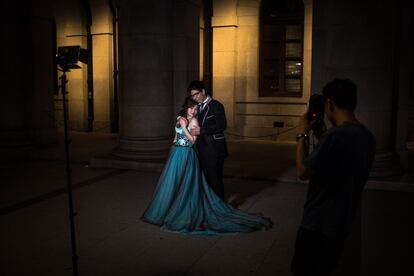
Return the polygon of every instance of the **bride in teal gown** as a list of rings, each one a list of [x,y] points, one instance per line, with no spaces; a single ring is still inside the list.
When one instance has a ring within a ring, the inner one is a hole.
[[[234,208],[217,196],[209,186],[199,164],[196,151],[193,146],[197,137],[190,134],[190,129],[199,124],[196,118],[197,108],[197,102],[187,97],[176,123],[175,130],[176,134],[171,152],[160,177],[149,206],[143,215],[141,220],[160,226],[164,230],[188,234],[221,235],[251,232],[271,228],[271,221],[259,214],[250,214]]]

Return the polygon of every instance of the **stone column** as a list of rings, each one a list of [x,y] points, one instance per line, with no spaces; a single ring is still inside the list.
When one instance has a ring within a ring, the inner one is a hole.
[[[2,24],[5,28],[5,38],[7,38],[7,53],[3,57],[3,64],[7,66],[7,70],[2,70],[2,101],[0,101],[0,145],[5,146],[27,144],[29,140],[27,128],[25,104],[26,98],[26,93],[30,88],[31,73],[29,69],[31,65],[31,57],[30,40],[30,14],[29,5],[22,5],[16,2],[7,4],[7,12],[9,15],[7,19],[4,18]]]
[[[83,3],[86,1],[68,0],[64,1],[52,1],[54,10],[57,27],[57,32],[56,37],[57,43],[57,47],[65,46],[78,45],[87,50],[86,19]],[[74,69],[66,73],[68,81],[66,88],[68,92],[66,96],[67,101],[68,121],[68,126],[71,130],[82,131],[86,131],[88,124],[88,86],[87,82],[88,74],[88,65],[79,62],[80,69]],[[59,131],[63,131],[63,108],[61,90],[55,97],[55,115],[57,123],[57,127]],[[62,76],[61,71],[58,76]],[[95,14],[91,15],[94,19]]]
[[[92,159],[92,165],[98,166],[132,168],[158,170],[162,167],[173,138],[175,119],[178,107],[183,101],[189,81],[195,78],[198,71],[198,48],[199,7],[196,1],[185,1],[163,0],[161,1],[119,1],[119,78],[120,130],[119,145],[109,157]]]
[[[237,1],[233,0],[217,1],[217,0],[213,2],[213,15],[212,19],[213,37],[213,97],[220,101],[224,105],[226,113],[228,128],[230,131],[234,126],[234,101],[235,89],[236,51],[236,38],[238,22],[237,13]]]
[[[53,59],[55,51],[53,37],[54,28],[53,11],[47,1],[25,1],[25,3],[7,3],[7,11],[9,15],[3,25],[6,31],[5,37],[7,44],[6,53],[3,57],[3,65],[7,67],[3,74],[2,81],[2,93],[3,99],[0,104],[0,145],[7,147],[49,143],[54,142],[56,138],[54,125],[53,112],[54,70]]]
[[[412,31],[414,27],[414,19],[411,15],[408,1],[401,3],[401,8],[396,25],[399,30],[399,37],[397,39],[399,46],[397,49],[398,53],[398,83],[397,81],[398,94],[397,113],[395,117],[396,121],[395,123],[396,129],[396,150],[400,157],[400,161],[403,168],[409,170],[410,166],[409,154],[407,148],[409,147],[408,142],[410,141],[409,132],[409,114],[410,90],[414,89],[413,83],[414,67],[414,38],[412,34]]]
[[[53,104],[54,93],[58,88],[55,82],[56,70],[54,63],[54,56],[56,52],[56,29],[51,0],[42,0],[40,1],[32,1],[32,16],[31,27],[32,33],[33,73],[33,82],[31,92],[28,101],[29,105],[27,107],[29,114],[30,135],[32,140],[37,144],[45,144],[55,142],[57,138],[56,131],[54,113],[54,102]]]
[[[395,22],[396,9],[393,3],[385,2],[381,5],[374,5],[371,1],[314,1],[312,75],[312,92],[321,91],[325,84],[335,78],[351,78],[358,87],[358,102],[356,112],[357,117],[373,132],[377,141],[377,155],[371,175],[378,177],[390,176],[400,172],[395,152],[395,131],[393,127],[393,117],[395,113],[393,102],[396,93],[395,56],[396,27]]]
[[[162,160],[172,139],[173,92],[172,49],[173,45],[172,28],[172,13],[173,1],[165,0],[161,1],[120,1],[119,8],[119,42],[120,114],[120,131],[119,148],[113,153],[122,158],[145,160]]]
[[[187,88],[189,83],[193,80],[201,78],[199,74],[200,60],[199,52],[200,46],[199,32],[201,1],[197,0],[190,1],[188,0],[176,0],[174,1],[173,44],[173,76],[174,98],[174,114],[177,114],[181,107],[187,94]]]

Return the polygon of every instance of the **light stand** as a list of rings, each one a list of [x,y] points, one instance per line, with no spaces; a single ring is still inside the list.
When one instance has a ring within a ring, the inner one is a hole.
[[[70,71],[69,69],[75,69],[82,68],[76,64],[79,61],[87,63],[88,51],[79,47],[81,46],[64,46],[58,48],[58,52],[56,56],[56,63],[60,66],[63,73],[61,77],[61,84],[60,86],[62,94],[64,122],[64,137],[65,153],[66,169],[67,183],[68,201],[70,224],[71,243],[72,253],[72,257],[73,275],[78,276],[78,257],[76,247],[75,222],[74,218],[76,214],[73,209],[73,199],[72,192],[71,175],[69,151],[68,126],[68,119],[66,97],[67,92],[66,87],[67,80],[66,73]]]
[[[71,237],[72,257],[73,275],[78,276],[78,257],[76,247],[75,224],[74,218],[76,214],[73,209],[73,200],[72,193],[71,174],[70,163],[69,150],[68,127],[67,105],[66,102],[66,86],[67,80],[66,73],[70,69],[62,67],[63,75],[60,77],[61,81],[61,88],[63,105],[64,125],[64,137],[65,153],[67,184],[68,199],[69,207],[70,229]]]

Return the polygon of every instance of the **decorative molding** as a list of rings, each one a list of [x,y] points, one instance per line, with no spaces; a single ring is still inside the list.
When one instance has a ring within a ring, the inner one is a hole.
[[[215,29],[218,28],[223,28],[232,27],[236,28],[239,26],[235,25],[225,25],[221,26],[213,26],[211,27]]]
[[[212,17],[211,26],[213,28],[218,28],[229,27],[233,27],[237,28],[238,26],[238,21],[237,17],[230,17],[232,16],[226,17],[214,17],[214,16]]]
[[[305,102],[255,102],[253,101],[249,102],[236,101],[235,104],[271,104],[288,105],[305,105],[306,107],[307,103]]]
[[[70,34],[68,35],[64,36],[66,37],[85,37],[88,35],[78,34]],[[112,35],[114,34],[109,32],[106,32],[102,33],[95,33],[91,34],[92,36],[101,35]]]
[[[236,115],[243,116],[259,116],[264,117],[262,116],[269,117],[302,117],[302,115],[294,115],[278,114],[263,114],[247,113],[236,113]]]

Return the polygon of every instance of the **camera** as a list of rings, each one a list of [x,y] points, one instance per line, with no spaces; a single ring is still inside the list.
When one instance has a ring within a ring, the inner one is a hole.
[[[319,94],[313,94],[310,98],[308,106],[308,111],[307,118],[308,122],[317,121],[315,122],[322,121],[323,121],[324,117],[325,105],[323,96]]]
[[[324,98],[322,95],[318,94],[313,94],[310,98],[308,106],[307,120],[309,123],[312,122],[312,126],[311,129],[316,138],[319,140],[325,132],[326,130],[326,126],[324,121],[325,105]]]

